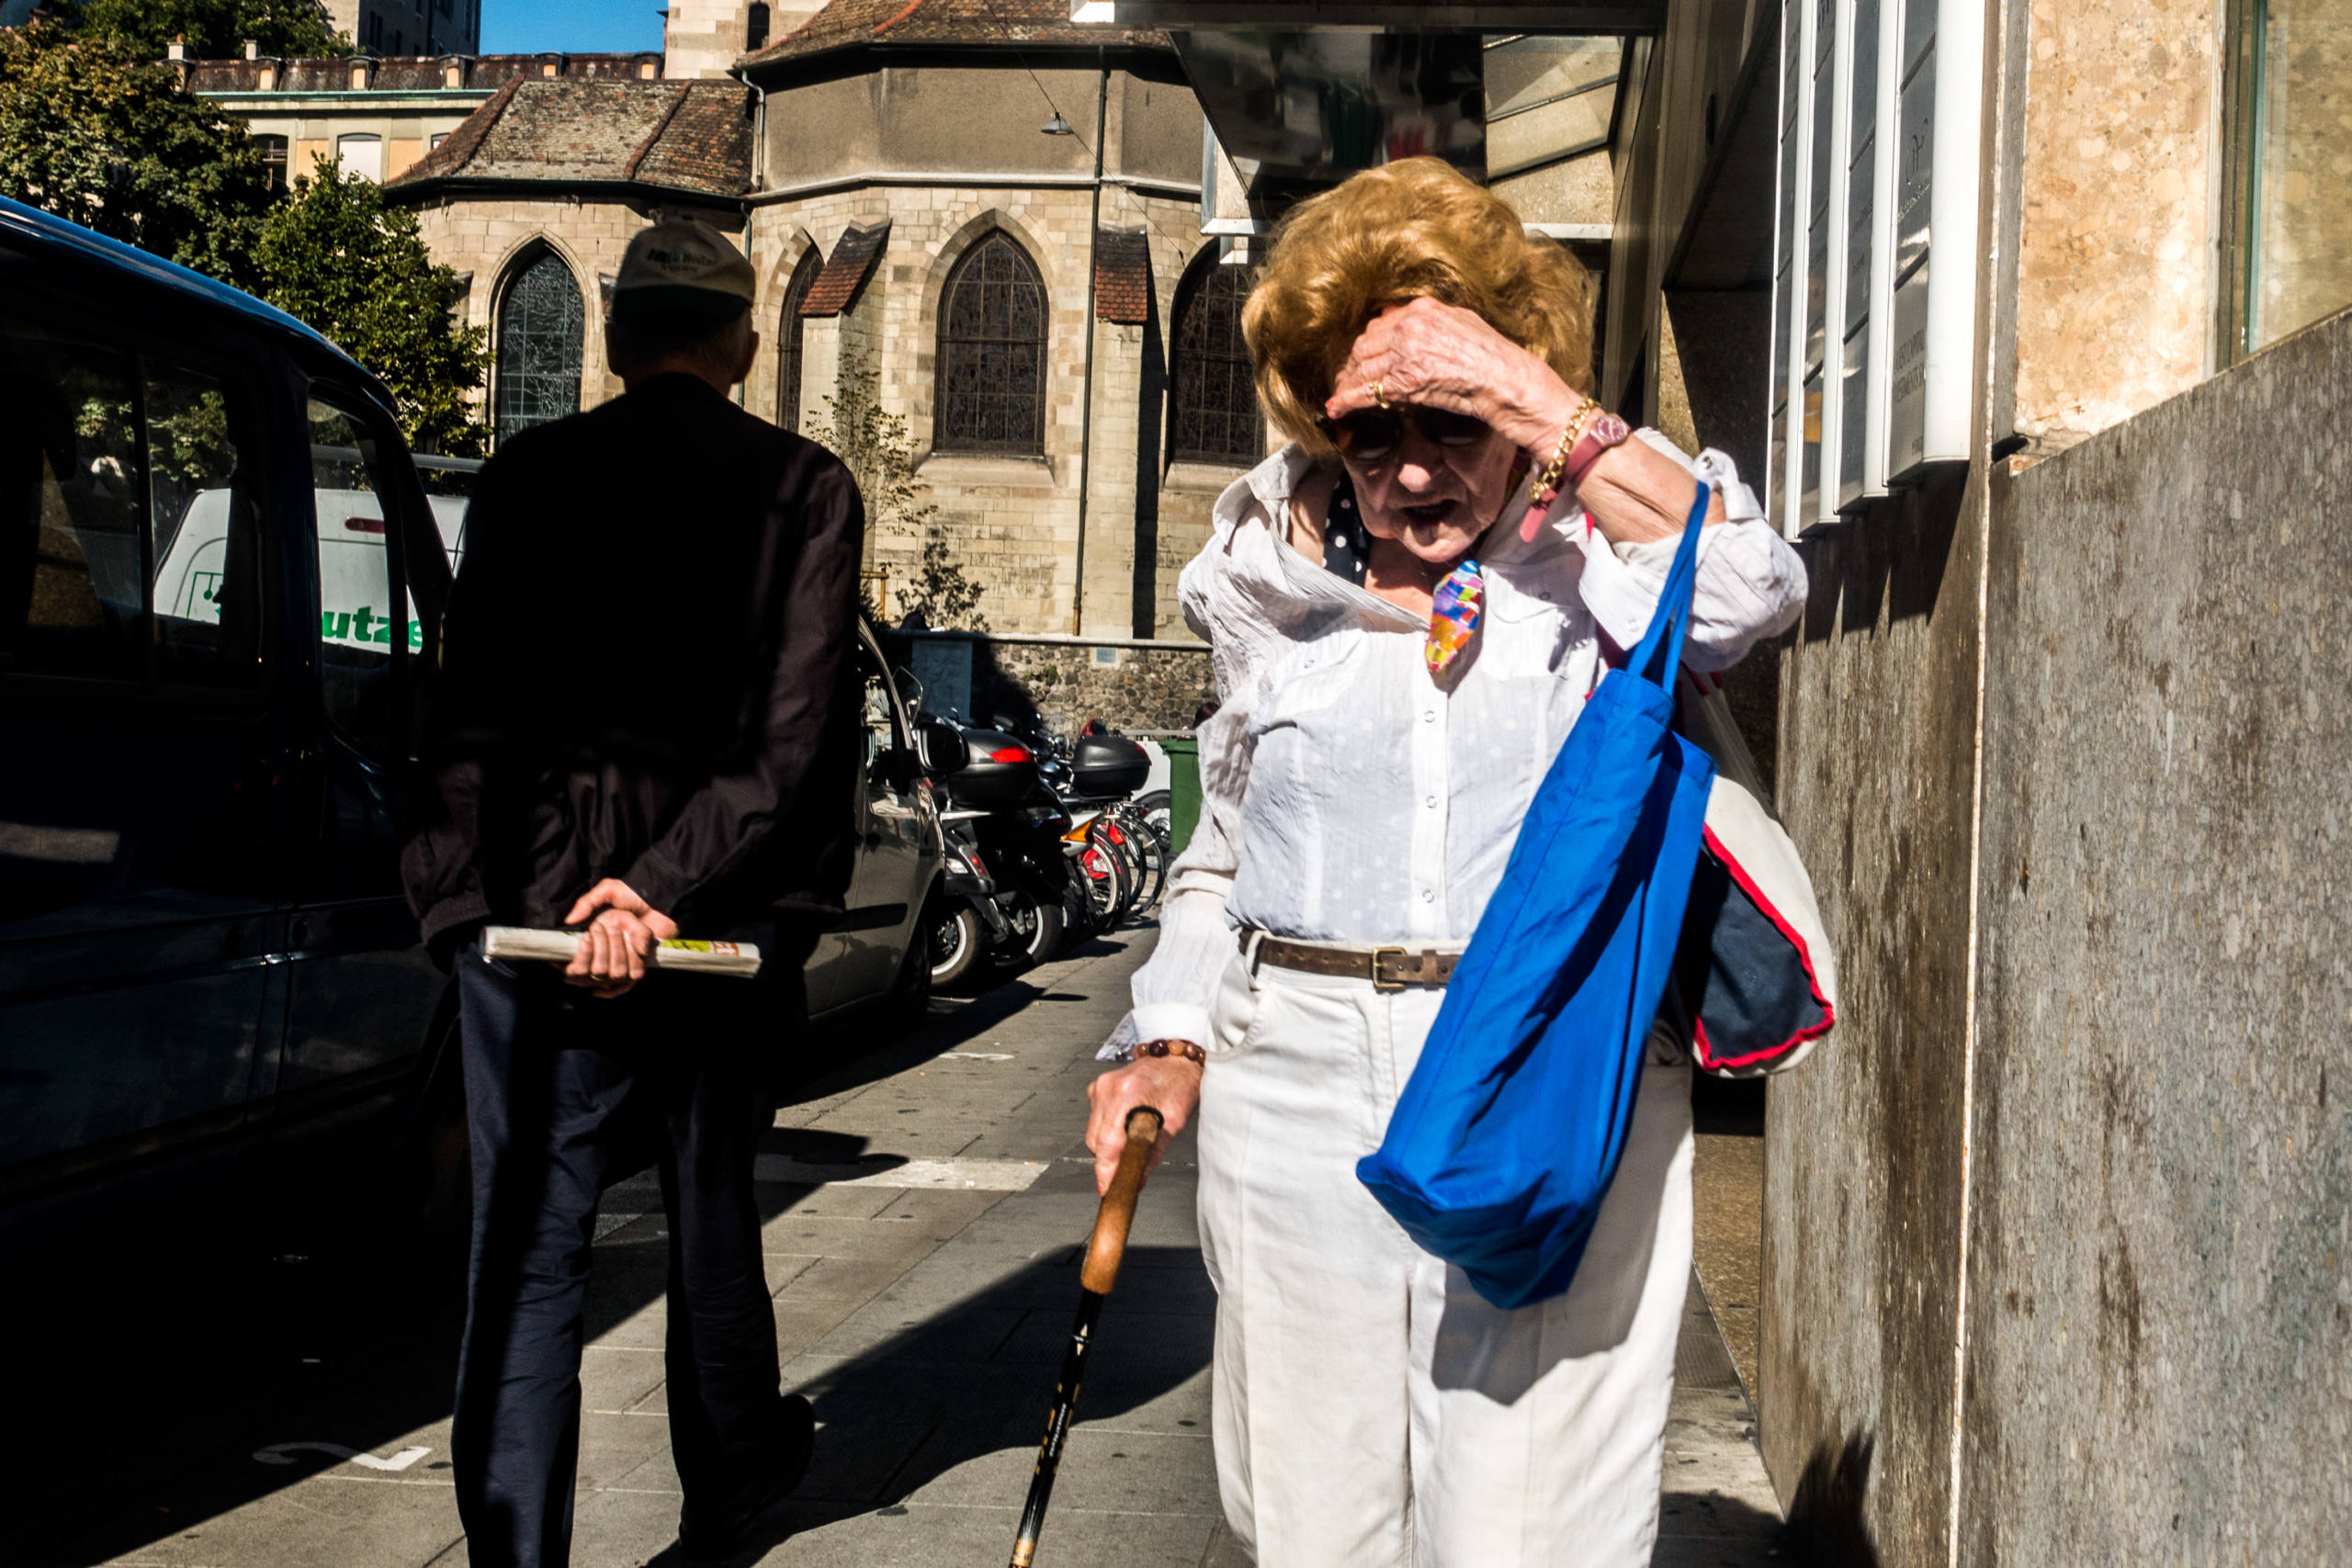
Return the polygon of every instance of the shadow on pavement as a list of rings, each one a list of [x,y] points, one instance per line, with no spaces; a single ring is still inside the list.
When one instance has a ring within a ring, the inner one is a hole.
[[[388,1226],[327,1235],[290,1234],[268,1213],[218,1213],[163,1234],[81,1235],[42,1255],[12,1257],[0,1324],[14,1352],[9,1445],[0,1470],[0,1563],[78,1564],[102,1562],[160,1542],[343,1461],[335,1453],[300,1449],[272,1463],[253,1457],[275,1445],[317,1443],[381,1458],[395,1440],[449,1416],[463,1309],[462,1260],[423,1259]],[[871,1025],[831,1028],[813,1034],[785,1102],[874,1083],[994,1028],[1042,993],[1018,978],[875,1048]],[[591,1333],[656,1300],[665,1281],[662,1269],[607,1268],[600,1256]],[[762,1183],[763,1218],[786,1213],[810,1190]],[[413,1464],[415,1477],[442,1479],[448,1456],[438,1450]],[[824,1156],[813,1144],[799,1157]]]
[[[803,1385],[821,1425],[808,1477],[734,1562],[749,1563],[786,1539],[868,1513],[901,1513],[907,1501],[933,1488],[929,1500],[1003,1508],[1007,1544],[1028,1484],[1078,1300],[1080,1247],[1071,1246],[902,1331]],[[1196,1247],[1136,1247],[1126,1253],[1119,1290],[1105,1303],[1076,1413],[1081,1425],[1131,1418],[1110,1440],[1142,1456],[1158,1441],[1206,1435],[1206,1396],[1145,1411],[1209,1365],[1212,1345],[1211,1290]],[[1091,1435],[1080,1425],[1067,1453],[1057,1502],[1076,1507],[1071,1462]],[[942,1493],[933,1483],[991,1454],[1004,1460],[950,1481]],[[654,1560],[659,1568],[684,1561],[674,1551]]]

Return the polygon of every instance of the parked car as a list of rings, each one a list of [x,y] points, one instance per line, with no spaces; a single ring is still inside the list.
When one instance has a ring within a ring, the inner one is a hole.
[[[462,499],[425,494],[381,384],[311,330],[233,288],[0,198],[0,1226],[104,1202],[211,1190],[204,1178],[264,1176],[300,1157],[386,1153],[452,1096],[450,988],[422,949],[396,874],[408,766],[463,521]],[[869,630],[859,628],[867,755],[851,813],[860,846],[847,922],[822,941],[808,971],[812,1010],[834,1013],[874,1001],[917,1009],[929,976],[922,914],[941,877],[940,833],[907,712]]]

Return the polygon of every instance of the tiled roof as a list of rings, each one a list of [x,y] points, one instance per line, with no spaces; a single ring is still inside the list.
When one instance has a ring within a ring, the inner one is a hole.
[[[1069,0],[831,0],[803,26],[745,59],[744,64],[769,63],[873,43],[968,46],[996,44],[1170,47],[1164,33],[1151,29],[1071,24]]]
[[[552,65],[556,80],[637,80],[648,66],[658,78],[663,58],[659,52],[566,54],[541,53],[465,56],[398,56],[375,59],[367,91],[445,90],[449,68],[457,67],[460,88],[487,92],[521,78],[546,78]],[[187,85],[197,94],[261,92],[265,68],[274,73],[272,90],[289,93],[349,92],[352,67],[368,63],[358,59],[299,59],[267,60],[221,59],[186,62]]]
[[[890,225],[888,220],[870,227],[854,227],[844,234],[803,299],[799,314],[803,319],[834,317],[848,308],[883,254]]]
[[[1109,323],[1140,325],[1151,320],[1154,303],[1150,257],[1145,231],[1097,231],[1095,251],[1095,308],[1097,319]]]
[[[717,197],[738,197],[750,190],[752,156],[751,89],[732,81],[571,80],[526,77],[510,82],[417,164],[385,184],[390,192],[450,180],[624,183]]]

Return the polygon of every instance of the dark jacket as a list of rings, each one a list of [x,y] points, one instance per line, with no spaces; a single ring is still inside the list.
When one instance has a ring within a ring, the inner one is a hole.
[[[617,876],[693,937],[716,937],[774,919],[819,923],[839,914],[851,864],[849,795],[854,784],[856,705],[844,696],[865,515],[853,477],[829,452],[747,413],[692,376],[662,376],[601,407],[509,438],[479,476],[424,728],[423,821],[403,852],[403,879],[427,942],[443,957],[481,921],[556,928],[577,897],[604,876]]]

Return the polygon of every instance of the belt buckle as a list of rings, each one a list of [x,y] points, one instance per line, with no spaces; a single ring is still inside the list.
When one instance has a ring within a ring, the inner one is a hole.
[[[1381,975],[1380,963],[1384,955],[1393,953],[1401,961],[1408,955],[1408,950],[1401,945],[1392,946],[1375,946],[1372,951],[1370,962],[1370,976],[1373,987],[1376,992],[1400,991],[1408,987],[1408,982],[1402,979],[1384,981]]]

